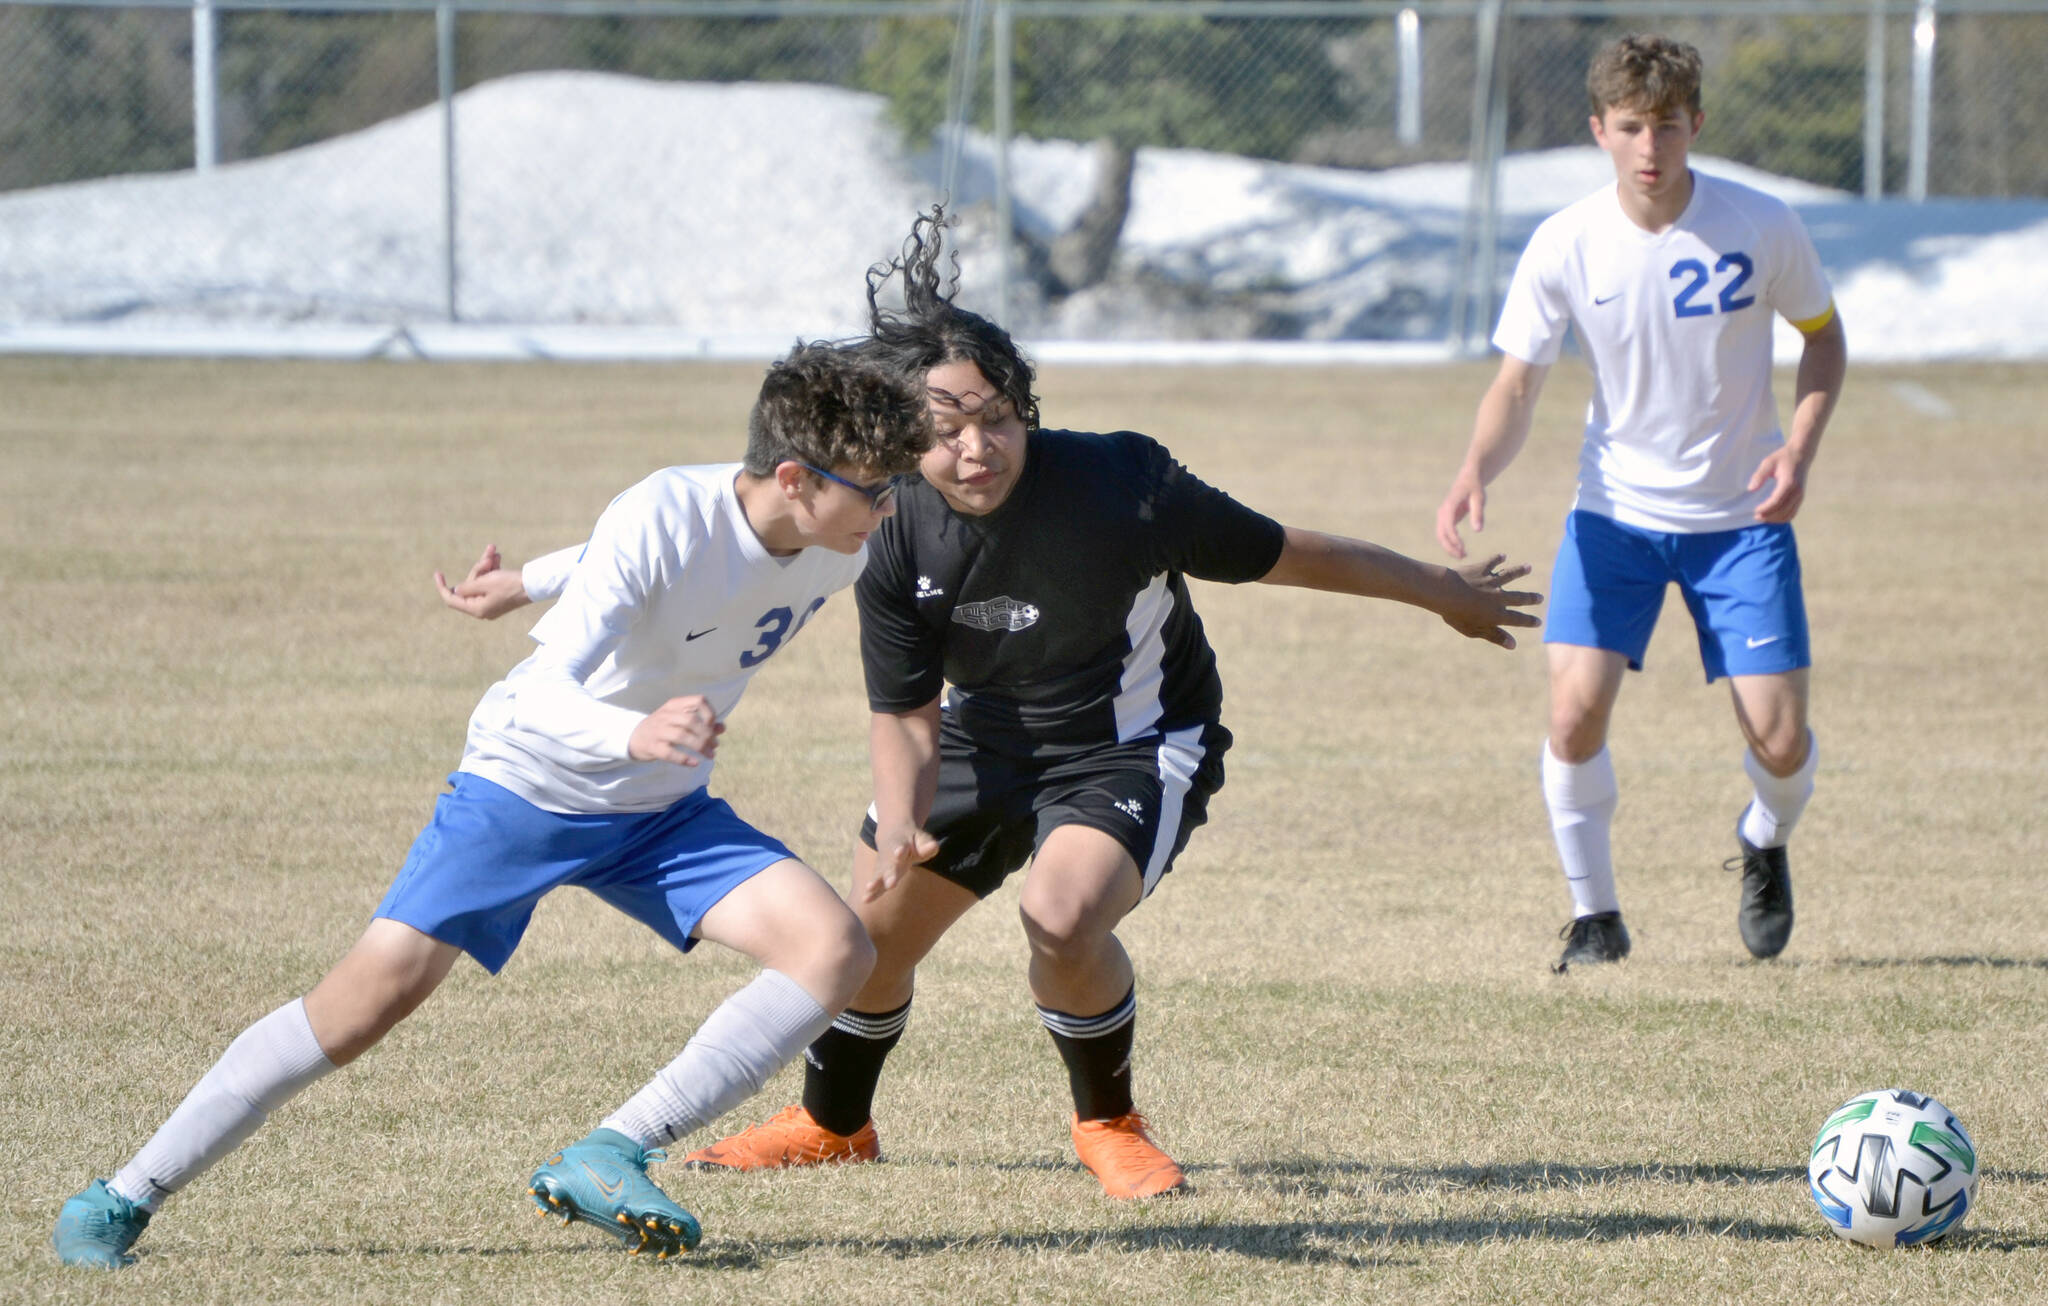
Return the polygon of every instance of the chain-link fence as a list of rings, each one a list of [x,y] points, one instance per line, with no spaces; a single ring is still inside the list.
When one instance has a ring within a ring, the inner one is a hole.
[[[947,194],[964,217],[968,297],[1030,335],[1444,340],[1473,334],[1526,222],[1560,197],[1501,160],[1586,145],[1584,69],[1595,48],[1627,30],[1657,30],[1696,43],[1708,61],[1706,154],[1845,197],[2048,196],[2048,0],[1750,0],[1728,3],[1459,0],[930,0],[745,3],[738,0],[329,0],[315,8],[278,0],[0,2],[0,321],[589,322],[780,338],[857,325],[861,269],[893,248],[915,207]]]

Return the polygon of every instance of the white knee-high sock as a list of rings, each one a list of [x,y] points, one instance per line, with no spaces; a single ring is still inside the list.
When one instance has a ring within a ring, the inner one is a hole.
[[[278,1108],[301,1090],[335,1068],[321,1048],[306,1017],[302,999],[296,999],[255,1022],[239,1035],[134,1158],[116,1174],[108,1187],[139,1206],[153,1211],[168,1197],[242,1143]]]
[[[1563,869],[1574,904],[1575,917],[1619,910],[1610,846],[1611,823],[1618,804],[1618,789],[1609,752],[1605,746],[1593,758],[1575,765],[1556,759],[1546,740],[1542,750],[1542,787]]]
[[[1753,751],[1745,751],[1744,767],[1754,786],[1754,799],[1744,813],[1741,824],[1743,838],[1756,848],[1778,847],[1787,843],[1814,790],[1818,755],[1817,739],[1809,729],[1807,756],[1799,769],[1790,776],[1778,777],[1766,770]]]
[[[602,1124],[650,1148],[664,1145],[707,1125],[757,1092],[771,1076],[829,1028],[834,1017],[792,978],[773,970],[764,970],[756,979],[732,995],[705,1020],[681,1053]]]

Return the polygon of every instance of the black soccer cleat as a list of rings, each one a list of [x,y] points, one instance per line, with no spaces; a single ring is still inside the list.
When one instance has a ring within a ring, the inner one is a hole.
[[[1559,937],[1565,940],[1566,945],[1560,959],[1552,968],[1554,973],[1565,974],[1573,964],[1588,965],[1619,962],[1627,956],[1631,948],[1629,935],[1618,911],[1609,911],[1576,918],[1560,930]]]
[[[1786,847],[1758,848],[1744,839],[1738,822],[1737,837],[1742,856],[1725,861],[1724,870],[1742,872],[1742,894],[1737,923],[1744,943],[1753,956],[1763,960],[1777,956],[1786,946],[1794,924],[1793,896],[1789,876],[1789,861]]]

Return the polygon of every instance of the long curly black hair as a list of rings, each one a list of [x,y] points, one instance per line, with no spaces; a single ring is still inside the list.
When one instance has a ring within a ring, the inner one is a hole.
[[[943,235],[949,223],[942,204],[917,218],[898,258],[872,266],[866,276],[870,313],[870,349],[906,374],[922,378],[930,369],[948,362],[972,362],[1024,419],[1028,431],[1036,431],[1040,424],[1038,401],[1033,391],[1034,369],[1007,331],[985,317],[954,305],[959,275],[957,257],[944,247]],[[882,293],[889,282],[901,279],[903,309],[883,308]],[[951,264],[951,273],[942,275],[938,267],[943,259]]]

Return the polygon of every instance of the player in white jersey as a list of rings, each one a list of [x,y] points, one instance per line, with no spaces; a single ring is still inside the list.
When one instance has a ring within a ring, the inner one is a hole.
[[[241,1034],[130,1162],[64,1203],[52,1240],[65,1264],[117,1269],[161,1202],[238,1145],[296,1092],[368,1049],[431,994],[464,951],[494,974],[509,960],[540,897],[563,885],[581,885],[685,951],[707,938],[753,958],[764,970],[710,1014],[680,1054],[582,1140],[548,1157],[528,1183],[539,1210],[604,1228],[633,1251],[669,1256],[697,1244],[699,1224],[646,1176],[661,1147],[726,1113],[821,1033],[871,973],[875,952],[856,916],[824,879],[704,790],[726,719],[752,675],[862,570],[868,535],[892,513],[897,477],[912,470],[934,438],[922,391],[849,349],[803,345],[769,371],[752,414],[744,463],[661,470],[614,499],[558,584],[561,601],[532,629],[537,648],[475,708],[461,765],[359,942],[311,991],[257,1021]]]
[[[1596,381],[1584,433],[1576,498],[1554,570],[1546,628],[1551,722],[1541,761],[1542,787],[1575,910],[1558,967],[1620,960],[1631,948],[1615,889],[1609,834],[1618,794],[1605,736],[1626,667],[1639,670],[1668,584],[1677,583],[1695,620],[1707,680],[1728,676],[1755,794],[1737,821],[1740,937],[1755,957],[1775,957],[1787,944],[1794,918],[1786,843],[1811,794],[1818,753],[1807,720],[1810,653],[1792,520],[1804,499],[1806,476],[1844,380],[1845,336],[1810,238],[1788,206],[1755,190],[1690,170],[1687,156],[1702,127],[1699,54],[1691,47],[1659,37],[1629,36],[1601,50],[1588,72],[1592,135],[1614,162],[1616,183],[1552,216],[1536,230],[1517,268],[1493,341],[1505,356],[1480,406],[1468,454],[1437,514],[1438,541],[1462,558],[1461,520],[1483,529],[1486,489],[1526,442],[1535,402],[1571,326]],[[1804,337],[1790,431],[1781,433],[1771,388],[1773,317],[1784,316]]]

